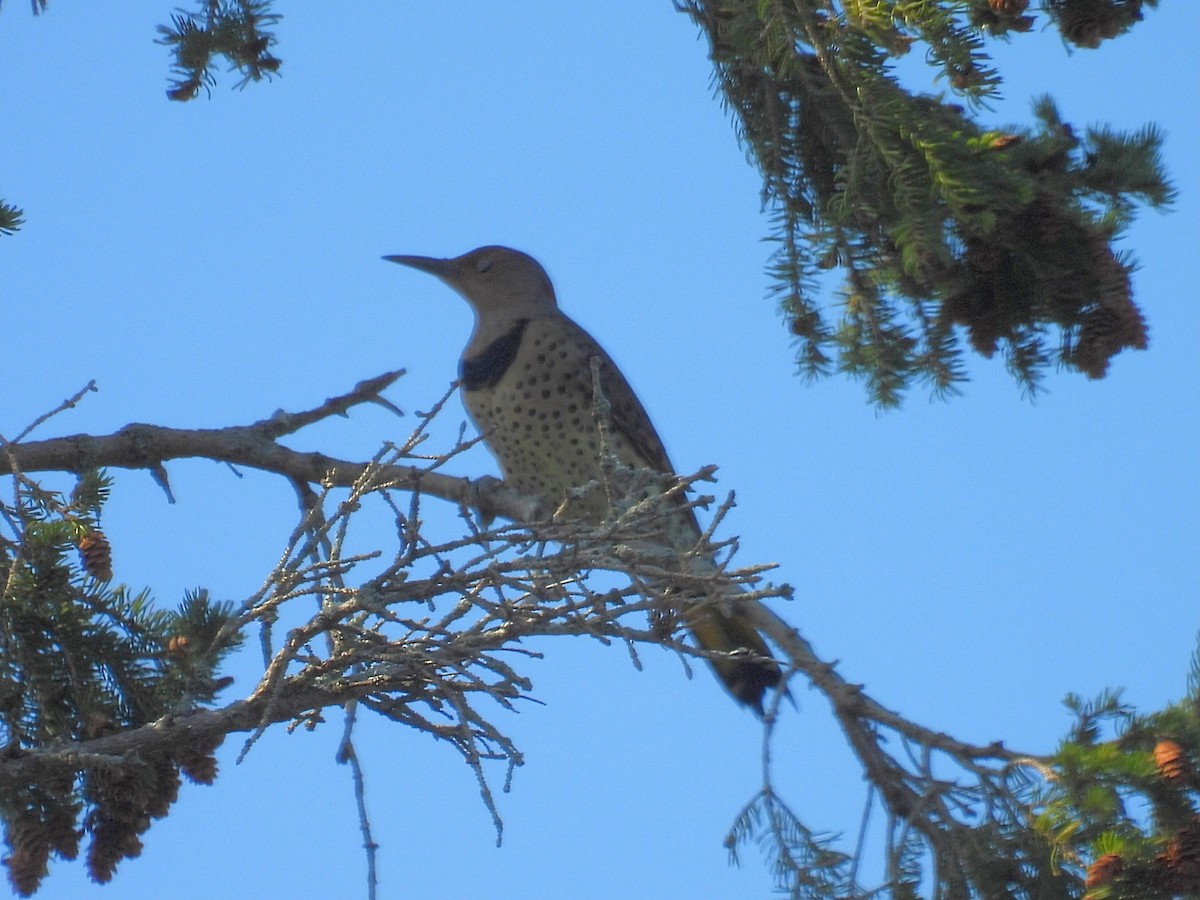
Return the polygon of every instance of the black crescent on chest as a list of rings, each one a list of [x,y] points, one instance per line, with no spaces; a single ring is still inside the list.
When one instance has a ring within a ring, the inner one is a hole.
[[[530,319],[518,319],[509,331],[494,340],[478,353],[470,357],[464,357],[460,363],[460,380],[463,390],[471,391],[494,387],[506,373],[516,356]]]

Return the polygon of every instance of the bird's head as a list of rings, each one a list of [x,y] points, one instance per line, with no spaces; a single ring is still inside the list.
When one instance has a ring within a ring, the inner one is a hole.
[[[558,309],[553,286],[543,267],[532,257],[522,252],[501,246],[485,246],[449,259],[404,255],[393,255],[382,257],[386,260],[404,265],[435,275],[467,300],[480,318],[517,319],[552,314]]]

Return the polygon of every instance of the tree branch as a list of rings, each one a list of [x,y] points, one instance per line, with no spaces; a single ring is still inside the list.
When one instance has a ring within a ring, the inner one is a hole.
[[[180,716],[170,716],[142,727],[80,742],[70,742],[35,750],[8,749],[0,760],[0,790],[19,787],[45,780],[53,774],[91,770],[135,763],[138,756],[185,747],[232,733],[250,731],[260,726],[268,704],[267,698],[260,696],[234,702],[218,710],[199,710]],[[335,690],[312,685],[290,686],[276,696],[271,724],[292,720],[308,712],[348,701],[351,697],[365,695],[372,689],[369,684],[341,686]]]
[[[365,474],[369,464],[341,459],[317,452],[300,452],[279,444],[278,439],[331,416],[344,415],[353,407],[368,402],[390,406],[380,394],[404,374],[402,369],[359,382],[351,392],[330,399],[313,409],[292,413],[281,411],[253,423],[214,429],[189,429],[132,423],[110,434],[98,436],[79,434],[39,441],[5,444],[5,450],[13,470],[26,473],[55,471],[80,473],[99,468],[145,469],[161,479],[163,464],[176,459],[201,458],[258,469],[301,482],[349,488]],[[531,500],[492,478],[473,479],[444,475],[421,466],[388,465],[379,470],[377,478],[400,490],[416,490],[477,511],[487,519],[498,516],[516,520],[528,520],[535,505]]]

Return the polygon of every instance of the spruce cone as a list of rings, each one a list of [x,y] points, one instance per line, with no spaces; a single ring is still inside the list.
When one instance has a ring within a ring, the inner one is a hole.
[[[179,761],[180,770],[188,779],[197,784],[210,785],[214,782],[218,772],[218,762],[213,754],[203,755],[189,755],[185,758],[181,757]]]
[[[214,752],[224,740],[224,735],[214,735],[214,736],[193,742],[192,746],[175,750],[175,759],[182,773],[195,783],[209,785],[214,782],[218,772],[218,765]]]
[[[1154,761],[1160,775],[1168,783],[1179,784],[1190,780],[1192,769],[1190,762],[1184,749],[1174,740],[1162,739],[1155,746],[1153,752]]]
[[[1166,851],[1161,857],[1171,876],[1173,892],[1190,895],[1200,892],[1200,817],[1196,817],[1190,824],[1179,831],[1168,842]]]
[[[93,529],[86,534],[78,543],[83,565],[88,574],[100,581],[109,581],[113,578],[112,566],[111,547],[106,537],[101,531]]]
[[[140,855],[143,845],[138,835],[140,830],[115,819],[98,817],[86,823],[93,834],[87,857],[88,872],[93,881],[101,884],[108,883],[112,878],[118,863],[125,858],[135,858]]]
[[[1147,345],[1147,336],[1145,322],[1138,308],[1130,302],[1119,307],[1099,306],[1084,314],[1078,337],[1069,359],[1070,363],[1094,380],[1104,377],[1112,357],[1125,348],[1144,349]]]
[[[1058,16],[1060,32],[1068,42],[1087,49],[1096,49],[1104,40],[1113,38],[1122,32],[1123,25],[1119,13],[1115,7],[1104,8],[1094,4],[1075,3],[1059,10]]]
[[[47,864],[51,847],[42,822],[31,812],[22,817],[8,822],[6,830],[6,842],[12,851],[2,860],[8,869],[8,879],[15,893],[26,898],[36,892],[48,871]]]
[[[1082,314],[1078,337],[1068,361],[1092,379],[1103,377],[1113,356],[1125,348],[1145,349],[1148,345],[1146,324],[1141,312],[1133,301],[1129,271],[1112,252],[1104,238],[1093,238],[1092,254],[1095,266],[1097,303]]]
[[[157,755],[145,765],[134,767],[117,767],[89,772],[85,777],[85,796],[94,806],[84,818],[84,826],[92,834],[87,859],[88,874],[99,884],[110,881],[120,860],[139,856],[143,846],[139,836],[150,827],[152,818],[164,817],[177,796],[180,781],[177,769],[166,755]]]
[[[193,77],[181,82],[175,87],[167,92],[167,95],[170,100],[184,102],[193,99],[199,92],[202,83],[198,77]]]
[[[76,827],[78,807],[74,794],[74,773],[48,775],[39,785],[9,793],[11,813],[4,818],[5,841],[11,851],[2,861],[8,870],[8,878],[14,892],[21,896],[29,896],[36,892],[48,871],[47,862],[51,853],[68,860],[76,857],[82,832]]]
[[[989,6],[995,12],[1002,15],[1011,16],[1016,16],[1024,12],[1028,5],[1028,0],[989,0]]]
[[[1123,870],[1123,862],[1118,853],[1108,853],[1097,858],[1088,868],[1086,875],[1085,888],[1089,890],[1109,883]]]

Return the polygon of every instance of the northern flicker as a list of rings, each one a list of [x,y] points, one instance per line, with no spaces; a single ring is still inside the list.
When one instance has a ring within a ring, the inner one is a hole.
[[[645,409],[617,366],[590,334],[559,310],[553,286],[541,264],[523,252],[489,245],[450,259],[397,255],[383,258],[435,275],[469,302],[475,317],[474,329],[460,359],[460,383],[464,404],[500,466],[505,481],[521,491],[541,498],[553,509],[574,489],[604,479],[602,456],[605,449],[626,466],[674,474],[674,468]],[[763,638],[734,605],[709,604],[679,611],[700,647],[722,654],[709,659],[719,679],[738,701],[761,713],[764,690],[780,682],[780,670]],[[670,517],[666,542],[681,549],[694,545],[702,535],[692,510],[681,507],[679,515]],[[568,508],[586,520],[599,521],[611,514],[606,493],[594,490]],[[612,409],[603,441],[594,414],[593,358],[598,361],[600,386]]]

